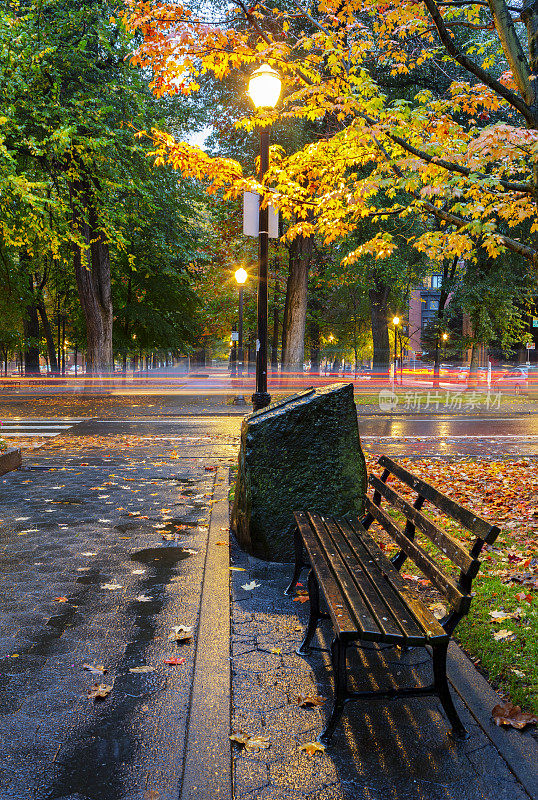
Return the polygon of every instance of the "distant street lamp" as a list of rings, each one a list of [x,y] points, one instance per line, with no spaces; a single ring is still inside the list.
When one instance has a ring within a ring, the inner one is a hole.
[[[393,377],[393,386],[396,381],[397,365],[397,329],[400,322],[400,318],[398,316],[394,316],[392,321],[394,326],[394,354]]]
[[[267,391],[267,339],[268,317],[268,289],[267,284],[268,262],[268,207],[263,208],[260,201],[259,220],[259,250],[257,304],[256,378],[256,389],[252,397],[253,409],[257,410],[269,405],[271,398]],[[252,100],[255,108],[274,108],[281,93],[281,80],[277,72],[266,63],[253,72],[249,82],[248,93]],[[260,128],[260,165],[259,180],[261,184],[269,166],[269,128],[265,126]]]
[[[449,335],[446,331],[442,334],[443,346],[443,361],[446,361],[446,344],[449,337]]]

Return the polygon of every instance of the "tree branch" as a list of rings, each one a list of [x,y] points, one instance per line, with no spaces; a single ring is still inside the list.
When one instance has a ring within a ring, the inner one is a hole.
[[[415,147],[399,136],[390,132],[384,131],[385,135],[392,141],[399,145],[408,152],[428,162],[452,172],[456,172],[467,177],[471,174],[475,174],[484,179],[491,179],[491,176],[481,173],[476,172],[468,168],[454,162],[450,162],[438,157],[430,155],[426,152]],[[528,194],[533,194],[533,188],[531,184],[506,181],[499,179],[498,183],[504,190]],[[371,126],[379,125],[379,122],[363,113],[358,114]]]
[[[418,191],[414,190],[407,190],[417,201],[423,205],[424,209],[438,218],[460,229],[469,225],[469,221],[456,215],[438,208],[433,204],[423,199]],[[535,250],[513,239],[502,234],[495,234],[498,238],[507,249],[522,256],[535,265],[538,258],[538,252]],[[400,168],[392,162],[389,155],[384,147],[373,134],[373,138],[378,148],[390,165],[394,173],[400,178],[404,177]]]
[[[463,7],[472,5],[489,6],[488,0],[444,0],[436,4],[440,7],[444,6]],[[520,13],[522,9],[517,7],[511,6],[507,6],[508,10]]]
[[[524,99],[509,89],[466,55],[459,50],[449,32],[434,0],[423,0],[435,25],[440,39],[450,56],[468,71],[477,77],[480,81],[506,100],[511,106],[519,111],[531,127],[535,128],[535,122],[532,112]]]

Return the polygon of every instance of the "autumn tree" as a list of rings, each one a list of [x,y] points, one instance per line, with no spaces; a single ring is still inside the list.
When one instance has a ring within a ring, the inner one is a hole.
[[[181,3],[129,1],[129,24],[143,33],[144,41],[137,54],[138,62],[153,69],[156,92],[196,92],[200,74],[211,72],[218,79],[232,72],[246,72],[262,60],[281,70],[287,91],[277,112],[262,112],[239,123],[250,129],[256,124],[288,120],[330,120],[330,133],[276,160],[262,188],[252,178],[244,179],[236,163],[218,163],[181,143],[155,135],[157,153],[188,174],[205,177],[211,188],[227,186],[233,194],[248,184],[272,197],[292,224],[287,237],[321,234],[327,244],[347,237],[365,218],[380,224],[346,256],[347,263],[366,256],[378,260],[390,256],[404,242],[384,224],[389,218],[422,220],[422,231],[415,231],[409,244],[432,259],[462,257],[476,264],[484,251],[491,266],[505,251],[514,254],[526,268],[527,281],[535,282],[537,172],[536,167],[537,103],[535,98],[537,14],[531,5],[510,7],[502,0],[487,2],[378,2],[374,0],[328,1],[308,9],[295,2],[289,11],[236,4],[228,17],[209,24]],[[401,98],[388,91],[390,82],[401,85],[405,80],[418,90]],[[424,86],[420,74],[427,66],[430,71]]]

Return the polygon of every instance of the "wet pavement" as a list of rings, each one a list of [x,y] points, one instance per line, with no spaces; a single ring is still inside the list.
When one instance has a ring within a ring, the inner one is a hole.
[[[159,415],[156,408],[117,409],[113,417],[88,419],[25,456],[25,469],[0,478],[0,798],[14,800],[179,800],[185,774],[191,775],[189,799],[214,800],[216,795],[196,791],[196,757],[185,760],[185,748],[197,731],[187,731],[193,708],[193,684],[205,685],[198,644],[219,636],[206,622],[201,636],[199,618],[205,570],[218,546],[208,551],[210,514],[218,482],[236,460],[240,420],[233,414],[210,415],[200,403],[183,416]],[[462,746],[448,738],[446,721],[433,700],[381,705],[377,709],[352,706],[329,754],[310,757],[297,749],[320,733],[324,709],[299,709],[294,698],[300,692],[331,696],[332,684],[327,652],[319,651],[306,661],[293,653],[302,635],[307,607],[282,596],[290,568],[255,561],[235,551],[233,572],[232,729],[269,737],[269,749],[234,753],[233,800],[356,800],[453,800],[522,800],[529,797],[482,727],[464,706],[461,710],[472,735]],[[501,447],[504,455],[524,446],[538,455],[538,433],[535,419],[401,419],[361,416],[359,423],[365,449],[376,453],[456,456],[462,447],[486,458],[502,437],[513,437]],[[369,682],[384,661],[391,674],[428,670],[422,653],[358,653],[358,674]],[[87,699],[92,686],[100,682],[113,687],[102,703]],[[192,637],[181,644],[168,639],[176,625],[192,627]],[[92,675],[83,665],[107,667],[104,675]],[[261,585],[253,592],[240,587],[253,578]],[[227,592],[226,567],[219,578]],[[185,661],[176,665],[164,664],[170,657]],[[217,540],[228,536],[220,526]],[[317,644],[327,649],[323,635]]]
[[[310,756],[300,750],[301,745],[317,740],[334,690],[328,649],[332,635],[329,623],[320,626],[308,659],[295,654],[305,630],[309,607],[283,595],[292,571],[291,565],[269,564],[247,556],[237,548],[232,552],[234,565],[245,570],[232,573],[232,730],[266,738],[270,746],[258,751],[236,750],[234,754],[234,800],[441,800],[527,800],[538,795],[535,740],[527,733],[527,762],[517,753],[512,764],[524,770],[525,789],[495,746],[493,726],[486,711],[486,721],[479,725],[476,704],[466,705],[454,690],[460,681],[462,668],[452,644],[448,667],[458,712],[470,736],[466,741],[456,741],[448,734],[449,728],[437,698],[349,703],[327,751]],[[350,655],[351,686],[358,691],[431,682],[431,658],[422,648],[380,648],[368,643]],[[300,708],[296,699],[299,694],[327,698],[327,703],[318,708]],[[251,592],[241,588],[254,580],[260,585]],[[493,702],[480,691],[479,705]]]
[[[181,783],[185,735],[193,672],[194,638],[181,645],[169,640],[174,625],[190,626],[196,635],[208,529],[208,516],[216,473],[205,468],[229,460],[230,449],[212,437],[210,446],[198,426],[182,428],[181,458],[177,452],[178,443],[160,435],[143,437],[117,435],[99,436],[99,425],[83,423],[66,436],[31,454],[24,470],[6,475],[0,483],[2,525],[0,539],[0,797],[42,800],[140,800],[146,797],[177,800]],[[114,687],[108,698],[99,703],[86,697],[96,682]],[[83,665],[103,665],[108,672],[94,676]],[[180,666],[165,665],[164,658],[185,658]],[[147,672],[130,672],[138,667],[151,667]]]

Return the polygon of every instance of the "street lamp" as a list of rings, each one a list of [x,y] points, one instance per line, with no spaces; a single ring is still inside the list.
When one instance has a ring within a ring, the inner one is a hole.
[[[442,335],[443,345],[443,361],[446,361],[446,344],[449,337],[448,333],[444,332]]]
[[[397,328],[400,322],[400,318],[398,316],[394,316],[392,321],[394,326],[394,355],[393,378],[393,386],[396,380],[397,362]]]
[[[241,382],[242,380],[243,356],[243,293],[244,285],[248,277],[247,271],[242,268],[238,268],[235,273],[235,278],[239,288],[239,312],[238,333],[237,366],[237,374]],[[242,393],[235,398],[235,404],[242,405],[246,402]]]
[[[268,317],[268,289],[267,284],[268,262],[268,207],[263,208],[260,201],[259,220],[259,253],[257,299],[256,381],[256,389],[252,397],[253,407],[255,411],[269,405],[271,398],[267,391],[267,339]],[[249,82],[248,93],[256,108],[274,108],[280,95],[281,81],[277,72],[266,63],[253,72]],[[269,128],[263,125],[260,129],[260,164],[259,181],[263,184],[263,178],[269,167]]]

